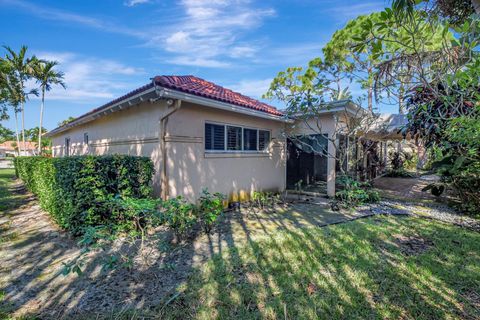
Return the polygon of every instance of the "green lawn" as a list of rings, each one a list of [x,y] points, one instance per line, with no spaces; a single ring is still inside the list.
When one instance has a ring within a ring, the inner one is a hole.
[[[289,231],[278,232],[269,239],[228,250],[216,256],[193,275],[174,300],[163,307],[161,312],[166,318],[235,319],[420,319],[480,319],[480,234],[463,230],[456,227],[418,218],[376,217],[324,228],[309,228],[297,233]]]

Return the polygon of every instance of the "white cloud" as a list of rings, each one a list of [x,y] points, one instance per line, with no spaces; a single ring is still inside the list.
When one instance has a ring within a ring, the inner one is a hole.
[[[340,4],[335,5],[330,8],[324,11],[332,14],[336,17],[338,21],[345,22],[349,20],[353,19],[361,15],[383,10],[385,6],[385,1],[372,1],[370,2],[365,2],[357,4],[352,4],[338,5]]]
[[[254,98],[261,99],[263,94],[267,92],[273,79],[269,78],[265,79],[255,80],[256,79],[248,80],[243,80],[235,84],[228,85],[227,87],[233,90],[243,94]]]
[[[124,4],[125,6],[132,7],[137,5],[149,3],[151,1],[149,0],[127,0],[129,1],[125,1]]]
[[[205,67],[216,67],[227,66],[231,64],[228,59],[237,59],[253,56],[257,49],[252,45],[239,44],[242,34],[250,31],[261,25],[264,19],[275,14],[274,10],[269,8],[265,9],[254,7],[250,1],[240,0],[182,0],[179,5],[184,14],[171,23],[164,36],[152,38],[148,44],[165,50],[173,54],[181,55],[170,60],[177,64]]]
[[[249,44],[245,44],[244,37],[246,33],[251,32],[260,26],[266,18],[275,15],[275,11],[270,8],[258,6],[255,2],[248,0],[181,0],[176,7],[171,8],[172,12],[168,17],[168,23],[165,23],[165,15],[160,16],[157,21],[149,21],[148,26],[133,28],[110,19],[100,19],[33,3],[25,0],[0,0],[0,5],[14,6],[39,18],[60,22],[79,25],[104,31],[134,37],[142,41],[144,45],[164,51],[171,56],[166,58],[176,64],[204,67],[219,67],[230,66],[236,59],[249,58],[254,56],[260,48],[253,44],[255,40],[249,41]],[[125,0],[125,5],[133,6],[143,3],[150,2],[150,0]]]
[[[64,81],[67,87],[66,90],[58,86],[53,88],[48,94],[48,99],[72,101],[77,102],[87,102],[101,99],[107,100],[123,94],[127,91],[135,89],[139,84],[133,81],[145,78],[145,72],[143,69],[125,65],[117,61],[84,56],[68,52],[38,52],[38,58],[58,61],[61,64],[56,68],[64,72]],[[35,86],[32,82],[31,86]]]
[[[171,59],[168,59],[167,62],[173,64],[178,65],[189,66],[193,66],[213,68],[225,68],[230,66],[231,65],[227,62],[213,59],[205,58],[197,58],[189,56],[178,56]]]
[[[64,22],[70,24],[76,24],[98,29],[109,32],[131,36],[144,39],[148,36],[148,33],[137,29],[129,28],[119,24],[112,23],[108,21],[94,18],[58,9],[45,6],[41,6],[22,0],[0,0],[0,4],[14,6],[42,19]]]
[[[239,45],[241,46],[236,46],[231,48],[229,51],[229,56],[233,58],[246,58],[253,57],[256,52],[257,52],[257,48],[247,45]]]

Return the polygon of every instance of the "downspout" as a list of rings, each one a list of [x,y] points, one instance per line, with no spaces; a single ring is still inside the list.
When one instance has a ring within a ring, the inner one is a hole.
[[[167,165],[166,142],[166,132],[167,134],[166,128],[168,121],[169,116],[175,112],[180,109],[182,100],[178,99],[173,102],[172,108],[168,109],[168,99],[167,102],[167,111],[161,116],[160,121],[160,148],[162,160],[161,175],[161,199],[167,200],[169,195],[168,184]]]

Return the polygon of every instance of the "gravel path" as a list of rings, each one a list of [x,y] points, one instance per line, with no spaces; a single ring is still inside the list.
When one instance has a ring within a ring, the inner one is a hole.
[[[411,215],[429,219],[432,219],[452,224],[472,230],[480,232],[480,220],[458,213],[453,209],[443,204],[435,203],[419,203],[400,200],[388,200],[383,200],[378,203],[358,208],[357,211],[367,213],[385,215],[385,214],[392,215]]]

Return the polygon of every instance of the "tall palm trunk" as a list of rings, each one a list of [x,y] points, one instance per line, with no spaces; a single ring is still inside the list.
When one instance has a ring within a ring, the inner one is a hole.
[[[24,111],[24,102],[22,102],[21,115],[22,135],[22,144],[24,155],[26,155],[25,131]]]
[[[20,155],[20,142],[18,128],[18,118],[16,110],[14,113],[15,117],[15,130],[16,134],[17,148],[18,155]]]
[[[43,121],[44,103],[45,92],[45,88],[43,85],[42,90],[42,99],[40,111],[39,131],[38,138],[38,155],[40,155],[41,157],[42,151],[42,146],[41,142],[42,136],[42,125]]]

